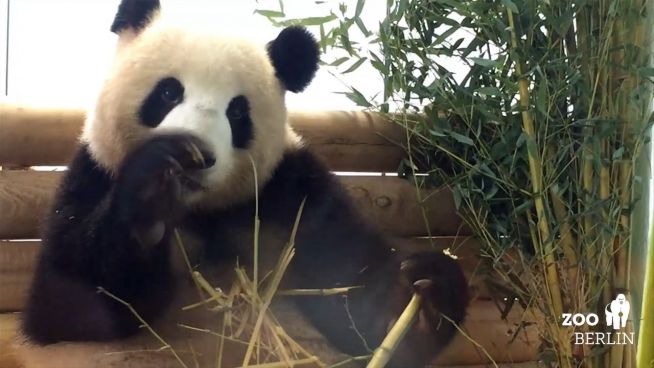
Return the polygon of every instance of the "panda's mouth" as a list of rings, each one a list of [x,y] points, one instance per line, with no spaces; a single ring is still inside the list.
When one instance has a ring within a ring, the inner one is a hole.
[[[192,192],[203,191],[209,189],[204,183],[206,175],[203,173],[198,171],[198,172],[187,173],[180,177],[180,184],[187,190]]]

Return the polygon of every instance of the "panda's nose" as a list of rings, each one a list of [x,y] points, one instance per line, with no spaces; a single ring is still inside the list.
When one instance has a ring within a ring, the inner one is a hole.
[[[200,148],[200,153],[202,157],[202,160],[200,169],[205,169],[213,166],[216,162],[216,158],[214,153],[208,149]]]
[[[205,153],[204,156],[205,167],[207,168],[211,167],[215,165],[216,161],[215,155],[212,153]]]

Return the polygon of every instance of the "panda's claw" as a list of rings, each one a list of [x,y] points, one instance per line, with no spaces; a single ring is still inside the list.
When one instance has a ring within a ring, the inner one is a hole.
[[[456,261],[450,257],[441,253],[428,252],[410,255],[399,263],[400,285],[400,293],[395,295],[402,299],[389,321],[393,321],[403,310],[413,293],[418,293],[423,299],[418,317],[395,354],[392,366],[423,366],[450,341],[456,332],[456,328],[451,322],[458,324],[463,321],[468,302],[467,289],[467,282],[464,275]],[[445,320],[442,316],[446,316],[450,320]]]
[[[416,289],[418,292],[423,291],[429,288],[433,285],[433,281],[429,279],[421,279],[414,282],[413,285]]]
[[[185,146],[188,152],[190,153],[192,162],[196,164],[198,169],[203,169],[208,168],[214,165],[216,160],[212,152],[203,145],[199,145],[197,141],[191,141],[193,140],[185,142]]]
[[[185,205],[182,197],[185,192],[191,192],[203,188],[202,183],[193,176],[197,171],[208,168],[215,163],[215,158],[205,142],[193,134],[161,134],[154,136],[145,142],[127,156],[118,174],[116,193],[116,204],[120,218],[128,222],[132,221],[141,222],[147,226],[158,221],[168,222],[178,218],[184,211]]]

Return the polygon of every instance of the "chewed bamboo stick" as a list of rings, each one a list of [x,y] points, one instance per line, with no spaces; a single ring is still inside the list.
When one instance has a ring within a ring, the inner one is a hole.
[[[379,347],[375,351],[370,361],[367,366],[367,368],[382,368],[389,362],[394,352],[399,345],[405,335],[411,327],[420,309],[422,298],[419,294],[414,293],[409,303],[384,339]]]
[[[297,289],[279,290],[275,295],[282,296],[328,296],[347,293],[353,289],[362,288],[362,286],[352,286],[348,287],[344,287],[323,289]]]

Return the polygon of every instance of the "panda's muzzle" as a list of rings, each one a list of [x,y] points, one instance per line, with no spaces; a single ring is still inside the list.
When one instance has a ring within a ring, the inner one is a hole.
[[[194,173],[188,173],[180,177],[180,184],[188,190],[193,191],[200,191],[205,190],[208,188],[203,184],[204,174],[197,175]]]
[[[186,188],[191,191],[197,191],[206,190],[207,188],[205,184],[206,176],[206,172],[205,170],[215,165],[216,159],[214,155],[207,152],[203,152],[201,157],[197,158],[202,161],[198,162],[200,164],[198,168],[184,171],[179,179],[181,184]]]
[[[187,163],[186,165],[180,165],[178,173],[179,181],[182,186],[188,190],[193,191],[197,191],[206,189],[206,186],[204,185],[206,174],[205,170],[215,165],[216,161],[216,158],[213,152],[212,152],[203,145],[198,142],[186,141],[186,149],[189,154],[191,163]]]

